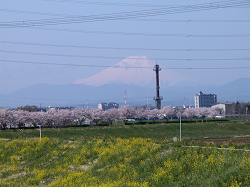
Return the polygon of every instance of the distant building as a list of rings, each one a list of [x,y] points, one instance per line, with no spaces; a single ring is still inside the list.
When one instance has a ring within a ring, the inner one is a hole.
[[[117,108],[118,109],[119,108],[119,104],[113,102],[107,103],[103,103],[105,102],[98,104],[98,109],[105,110],[107,110],[113,108]]]
[[[43,108],[46,109],[45,111],[48,111],[57,110],[55,111],[60,110],[72,110],[75,108],[73,107],[50,107],[50,106],[47,108]],[[43,109],[40,111],[44,111]]]
[[[213,94],[204,94],[200,91],[199,93],[195,95],[195,108],[206,107],[211,107],[213,105],[217,103],[217,95]]]
[[[231,103],[225,102],[222,102],[218,103],[212,106],[213,107],[217,107],[223,109],[222,115],[232,115],[234,111],[234,105]]]

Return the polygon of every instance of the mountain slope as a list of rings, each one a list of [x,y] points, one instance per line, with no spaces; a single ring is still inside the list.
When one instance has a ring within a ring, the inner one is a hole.
[[[15,107],[29,105],[34,105],[39,106],[41,102],[42,107],[49,106],[81,106],[84,104],[86,109],[88,100],[89,108],[96,108],[98,103],[105,102],[116,102],[123,106],[124,102],[124,91],[127,90],[127,103],[132,106],[140,106],[146,104],[147,99],[146,97],[148,92],[150,95],[150,101],[152,105],[154,105],[153,96],[155,96],[155,87],[144,87],[133,85],[124,84],[120,85],[114,85],[108,84],[95,87],[82,84],[54,85],[40,84],[17,90],[8,94],[0,94],[0,107]],[[194,95],[201,91],[206,94],[212,93],[213,94],[217,94],[218,98],[218,102],[226,101],[235,102],[235,99],[240,102],[250,102],[250,78],[242,78],[221,86],[186,86],[182,87],[176,86],[171,86],[167,88],[160,88],[160,96],[163,96],[162,106],[167,105],[178,106],[182,106],[185,98],[186,100],[186,105],[194,105]]]
[[[144,56],[138,57],[140,56],[131,56],[126,58],[120,62],[111,67],[104,70],[88,78],[83,79],[79,79],[74,82],[74,84],[83,84],[87,85],[98,86],[106,84],[129,84],[142,86],[155,85],[155,73],[153,70],[155,62],[151,60]],[[183,81],[188,82],[196,82],[195,80],[191,79],[171,70],[165,69],[160,70],[160,86],[172,86]]]

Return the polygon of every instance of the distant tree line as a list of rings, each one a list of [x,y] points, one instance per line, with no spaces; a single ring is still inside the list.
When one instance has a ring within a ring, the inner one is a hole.
[[[31,112],[35,112],[39,111],[39,108],[38,107],[34,105],[30,106],[31,105],[25,105],[27,106],[22,107],[24,106],[18,107],[17,106],[17,110],[21,110]]]
[[[250,110],[250,103],[239,103],[238,101],[234,104],[234,108],[233,106],[234,110],[232,112],[237,115],[243,115],[249,112],[247,111]]]
[[[39,123],[51,127],[61,126],[65,126],[71,123],[76,124],[82,124],[86,121],[93,125],[97,125],[101,120],[110,125],[113,125],[115,120],[120,120],[124,121],[125,126],[130,119],[136,119],[140,121],[147,119],[155,120],[160,119],[164,119],[168,120],[174,117],[180,117],[180,113],[182,113],[182,117],[185,117],[189,119],[193,119],[196,116],[204,119],[208,116],[214,117],[223,113],[222,109],[218,108],[186,108],[184,111],[182,108],[174,107],[167,106],[160,109],[156,109],[148,110],[144,108],[134,108],[126,105],[118,109],[114,109],[114,108],[104,111],[97,109],[85,109],[79,108],[71,109],[65,109],[49,110],[45,112],[38,112],[37,107],[31,106],[20,107],[15,110],[6,109],[0,110],[0,126],[3,130],[9,125],[16,125],[20,128],[25,124],[29,124],[35,126]]]

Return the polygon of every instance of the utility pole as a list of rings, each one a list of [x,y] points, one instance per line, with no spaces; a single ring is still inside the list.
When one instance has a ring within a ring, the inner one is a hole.
[[[182,127],[181,124],[182,126],[181,119],[182,121],[181,116],[182,111],[180,109],[180,141],[182,141]]]
[[[149,110],[150,108],[150,95],[148,91],[147,94],[146,105],[146,109]]]
[[[185,100],[185,96],[184,99],[183,108],[186,108]]]
[[[124,102],[125,100],[125,105],[127,105],[127,93],[125,89],[125,97]]]
[[[158,109],[162,108],[161,107],[161,100],[163,100],[163,97],[158,96],[160,95],[159,92],[160,87],[159,86],[159,71],[162,69],[160,69],[158,64],[157,63],[154,67],[154,69],[153,69],[156,73],[156,97],[152,98],[155,100],[155,107]]]

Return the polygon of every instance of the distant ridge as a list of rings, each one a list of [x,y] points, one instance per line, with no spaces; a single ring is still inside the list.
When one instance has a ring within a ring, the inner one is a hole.
[[[97,108],[97,105],[102,102],[116,102],[120,104],[120,106],[124,105],[124,90],[127,90],[127,104],[134,107],[137,106],[145,105],[147,100],[147,93],[150,94],[149,102],[154,106],[153,98],[155,95],[155,87],[143,87],[138,85],[120,84],[122,85],[114,84],[107,84],[99,86],[90,86],[82,84],[54,85],[44,84],[38,84],[14,91],[7,94],[0,94],[0,107],[15,107],[29,105],[34,105],[39,106],[40,104],[44,107],[53,106],[64,106],[83,107],[83,104],[87,108],[87,100],[89,104],[89,108]],[[160,95],[163,96],[162,106],[182,106],[184,101],[184,96],[186,99],[186,106],[194,106],[194,95],[201,91],[207,94],[211,93],[213,94],[217,94],[218,102],[233,102],[237,101],[242,102],[250,102],[250,78],[241,78],[220,86],[208,86],[204,85],[196,86],[181,86],[175,85],[160,89]]]
[[[155,85],[155,73],[153,70],[154,66],[156,63],[145,56],[129,56],[120,62],[111,67],[104,70],[88,78],[83,79],[79,79],[72,83],[77,84],[82,84],[94,86],[99,86],[107,84],[128,84],[142,86]],[[172,86],[184,81],[187,82],[196,82],[195,80],[191,79],[171,70],[165,69],[160,70],[160,86]]]

